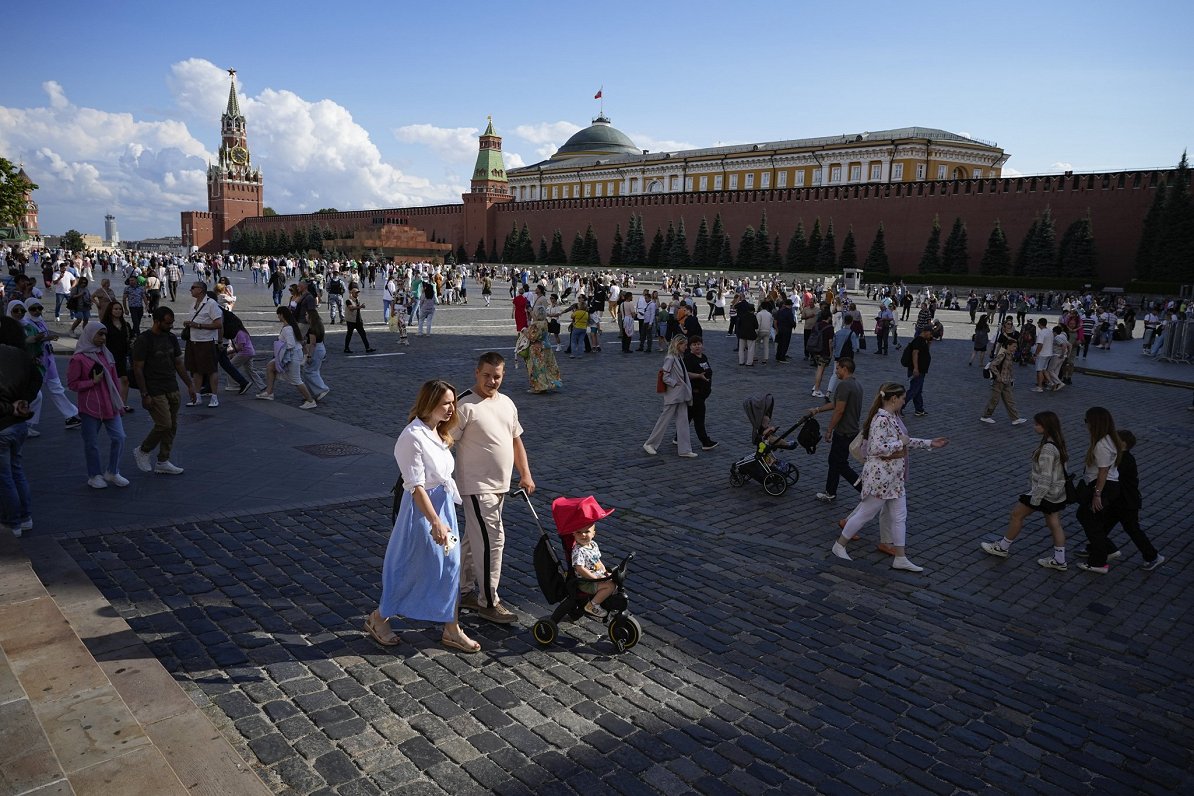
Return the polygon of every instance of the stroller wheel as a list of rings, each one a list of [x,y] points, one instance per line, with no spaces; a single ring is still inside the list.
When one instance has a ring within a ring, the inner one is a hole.
[[[635,646],[641,638],[641,627],[635,618],[627,614],[621,614],[609,620],[608,635],[620,652]]]
[[[738,470],[736,465],[732,465],[731,467],[729,480],[732,487],[740,487],[744,485],[746,481],[745,476]]]
[[[771,472],[766,475],[763,480],[763,485],[764,489],[769,495],[776,496],[782,495],[787,491],[788,483],[783,474],[776,472]]]
[[[533,635],[537,643],[543,646],[551,645],[556,640],[558,633],[557,624],[550,619],[540,619],[534,625],[532,629]]]

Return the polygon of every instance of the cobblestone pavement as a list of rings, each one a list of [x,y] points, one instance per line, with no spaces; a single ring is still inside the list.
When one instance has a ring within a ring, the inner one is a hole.
[[[850,564],[829,556],[836,523],[855,503],[844,487],[835,506],[811,499],[823,487],[827,452],[787,454],[803,475],[784,497],[771,498],[756,483],[730,487],[728,466],[750,448],[742,398],[771,391],[782,422],[810,407],[811,370],[802,364],[737,367],[723,329],[708,329],[708,352],[716,370],[709,425],[720,446],[692,461],[640,451],[660,406],[652,384],[662,355],[622,354],[611,337],[601,353],[561,362],[566,387],[559,395],[525,395],[525,371],[509,371],[505,389],[519,405],[543,518],[552,496],[591,493],[618,510],[598,531],[608,561],[636,551],[627,588],[645,634],[640,644],[620,656],[592,619],[568,626],[557,645],[540,649],[529,635],[530,618],[548,612],[529,566],[537,531],[524,505],[510,500],[503,594],[525,619],[512,629],[464,619],[485,650],[465,657],[439,647],[433,627],[416,623],[401,629],[402,645],[383,651],[364,639],[359,627],[379,595],[379,566],[389,532],[388,500],[373,493],[392,469],[316,505],[304,499],[303,473],[262,466],[259,479],[288,510],[246,511],[194,522],[163,521],[128,531],[85,530],[62,536],[61,543],[264,779],[280,793],[717,793],[986,792],[1169,793],[1194,789],[1190,606],[1189,504],[1181,485],[1194,479],[1194,429],[1187,390],[1085,377],[1058,394],[1029,394],[1026,373],[1017,396],[1022,414],[1053,407],[1062,416],[1075,465],[1085,448],[1082,411],[1101,403],[1136,434],[1145,495],[1144,526],[1169,561],[1149,574],[1130,547],[1107,576],[1042,570],[1034,561],[1050,548],[1040,520],[1030,522],[1007,561],[982,555],[978,540],[995,537],[1028,477],[1032,428],[977,423],[988,392],[969,356],[963,313],[944,314],[950,339],[936,346],[926,386],[928,417],[908,419],[912,434],[950,437],[949,448],[913,454],[909,506],[909,556],[927,569],[920,576],[891,570],[874,547],[878,528],[867,527]],[[467,387],[479,351],[513,344],[505,304],[441,308],[435,335],[403,347],[379,329],[375,343],[385,356],[345,358],[336,339],[324,371],[334,393],[317,412],[379,437],[397,435],[419,383],[436,376]],[[889,357],[860,354],[858,376],[867,395],[900,373],[895,349]],[[187,477],[235,495],[238,483],[222,482],[216,456],[192,451]],[[217,411],[243,414],[244,435],[253,436],[259,406],[233,396]],[[280,397],[270,433],[291,434],[303,415]],[[259,306],[266,292],[245,287],[241,301]],[[1077,547],[1082,535],[1070,511],[1063,522]]]

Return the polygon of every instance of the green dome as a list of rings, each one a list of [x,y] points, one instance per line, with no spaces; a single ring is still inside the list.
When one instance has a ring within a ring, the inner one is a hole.
[[[641,151],[626,134],[612,127],[608,118],[599,115],[593,122],[591,126],[576,133],[552,156],[551,160],[556,160],[589,155],[640,155]]]

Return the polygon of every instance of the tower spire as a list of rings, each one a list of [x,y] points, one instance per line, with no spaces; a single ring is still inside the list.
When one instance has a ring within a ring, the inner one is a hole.
[[[226,115],[233,117],[241,116],[241,113],[237,97],[235,79],[236,69],[228,69],[227,71],[231,80],[230,84],[229,97],[226,111]]]

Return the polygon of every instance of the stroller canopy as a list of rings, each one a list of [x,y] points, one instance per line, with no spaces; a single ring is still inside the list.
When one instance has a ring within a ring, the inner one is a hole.
[[[752,431],[752,444],[759,444],[762,440],[762,430],[769,424],[774,412],[774,399],[772,394],[768,393],[762,396],[755,396],[746,398],[743,403],[743,408],[751,425]]]

